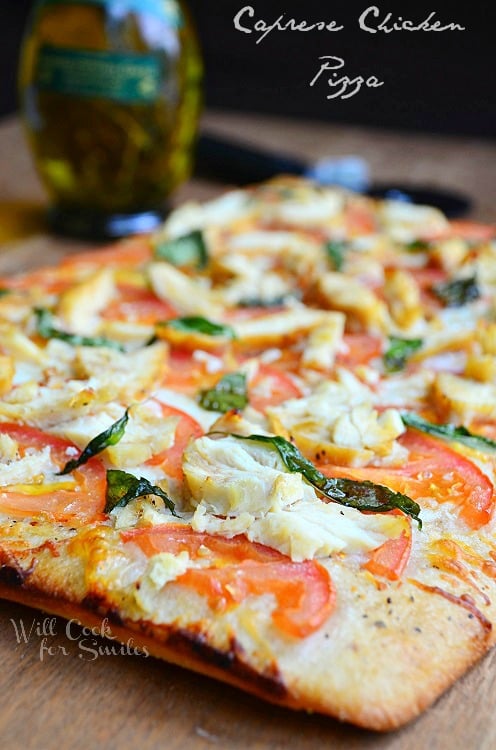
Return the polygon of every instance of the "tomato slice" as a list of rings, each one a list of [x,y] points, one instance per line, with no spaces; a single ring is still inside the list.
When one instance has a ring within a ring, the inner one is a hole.
[[[151,259],[152,255],[152,248],[149,238],[137,237],[101,249],[66,255],[55,267],[43,267],[17,276],[1,278],[1,286],[11,289],[31,289],[35,287],[41,287],[48,293],[60,294],[73,285],[79,271],[97,270],[104,266],[117,267],[126,266],[135,267],[142,264]]]
[[[436,241],[453,238],[460,238],[467,241],[484,242],[491,240],[496,234],[496,225],[488,225],[468,220],[451,220],[448,228],[436,234],[424,237],[428,240]]]
[[[193,357],[193,352],[185,348],[172,346],[169,353],[167,373],[163,382],[164,386],[173,390],[190,395],[195,395],[200,388],[206,388],[210,387],[210,382],[215,383],[223,372],[212,374],[207,373],[204,364]]]
[[[169,303],[159,299],[151,290],[131,285],[119,285],[118,298],[110,303],[102,314],[103,318],[110,320],[121,320],[139,323],[146,325],[152,325],[159,321],[171,319],[177,315],[175,308]]]
[[[429,291],[432,286],[448,281],[448,274],[444,269],[428,266],[430,267],[420,268],[412,270],[413,275],[420,288],[424,292]]]
[[[123,532],[121,537],[126,541],[134,541],[148,557],[161,552],[169,552],[173,554],[178,554],[183,551],[187,551],[193,559],[200,556],[200,549],[202,554],[207,550],[212,559],[219,558],[225,564],[234,564],[249,559],[255,562],[265,562],[276,561],[287,558],[278,551],[258,543],[250,541],[243,536],[238,536],[230,538],[195,531],[189,526],[181,524],[164,524],[151,527],[143,527]]]
[[[422,306],[427,310],[439,310],[442,306],[441,301],[437,298],[432,289],[436,285],[444,283],[449,279],[448,273],[441,268],[430,266],[424,268],[412,269],[412,273],[420,289]]]
[[[74,284],[74,273],[70,269],[59,267],[44,267],[16,276],[0,278],[0,284],[2,288],[17,290],[30,290],[36,288],[42,288],[46,293],[60,294]]]
[[[343,351],[338,354],[335,361],[339,365],[344,365],[351,367],[369,363],[373,359],[382,355],[382,342],[380,338],[365,334],[355,333],[357,334],[345,334],[343,340],[344,344]]]
[[[367,570],[373,574],[387,578],[390,580],[399,580],[406,565],[409,559],[411,551],[411,533],[408,533],[404,530],[399,537],[389,539],[376,549],[372,551],[369,560],[362,566]]]
[[[57,483],[46,485],[33,483],[0,487],[0,511],[19,516],[28,516],[33,514],[44,513],[57,521],[88,523],[98,518],[103,512],[105,504],[106,482],[106,472],[101,460],[94,458],[67,476],[67,482],[61,482],[61,488],[57,489]],[[39,451],[48,446],[52,460],[62,469],[68,459],[67,450],[73,448],[79,453],[79,449],[68,441],[45,433],[35,428],[13,424],[0,424],[0,434],[8,435],[18,443],[22,457],[29,448]]]
[[[426,234],[421,235],[423,240],[435,242],[453,238],[460,238],[469,242],[485,242],[489,241],[496,236],[496,225],[490,225],[468,220],[452,220],[447,228],[441,230],[434,233]]]
[[[491,481],[474,463],[442,441],[434,437],[409,429],[398,441],[411,452],[406,464],[399,469],[367,467],[359,468],[331,466],[322,466],[321,471],[329,476],[349,477],[360,480],[369,480],[389,487],[407,495],[421,504],[422,498],[433,498],[440,503],[450,501],[457,505],[459,517],[472,529],[477,529],[488,523],[493,513],[495,501],[493,487]]]
[[[156,527],[134,529],[121,534],[123,541],[136,543],[148,557],[163,551],[177,554],[185,549],[193,559],[201,556],[201,560],[208,560],[208,567],[191,568],[177,579],[176,583],[193,588],[208,599],[210,606],[220,611],[241,602],[250,595],[272,594],[277,602],[272,616],[274,624],[283,632],[297,638],[305,637],[318,629],[332,612],[335,601],[335,593],[328,571],[314,560],[296,563],[277,551],[260,544],[249,542],[243,535],[228,539],[194,531],[188,526],[173,524],[165,524]]]
[[[489,438],[496,441],[496,422],[492,421],[481,420],[477,420],[470,425],[470,430],[475,433]]]
[[[265,563],[255,563],[245,561],[234,566],[210,569],[190,569],[178,579],[178,583],[189,586],[206,595],[210,605],[223,610],[233,603],[241,603],[248,595],[262,595],[270,592],[275,596],[277,605],[272,617],[275,625],[283,632],[297,638],[306,637],[319,628],[331,612],[330,581],[329,576],[324,567],[313,561],[298,563],[289,562]]]
[[[492,238],[496,236],[496,225],[488,225],[466,220],[454,220],[450,222],[451,232],[451,236],[459,237],[468,241],[479,241],[483,242],[491,240]]]
[[[260,365],[257,373],[249,385],[249,402],[252,407],[261,412],[265,412],[267,407],[276,406],[289,399],[301,397],[302,393],[290,375],[272,366],[264,365]]]
[[[149,465],[160,466],[166,474],[175,479],[182,480],[183,476],[182,465],[182,459],[184,451],[189,443],[190,439],[200,437],[204,431],[200,424],[192,417],[188,414],[176,408],[158,402],[162,410],[162,414],[165,418],[173,416],[180,418],[176,428],[174,443],[171,447],[150,458],[146,463]]]
[[[371,208],[365,205],[357,205],[352,203],[345,208],[345,220],[347,233],[353,236],[359,236],[374,233],[377,229],[377,224],[374,212]]]
[[[102,265],[119,267],[124,266],[128,266],[135,267],[150,260],[152,256],[152,246],[149,238],[145,236],[138,236],[131,239],[127,240],[95,250],[84,251],[71,255],[67,255],[61,262],[61,266],[73,268],[78,266],[101,267]]]

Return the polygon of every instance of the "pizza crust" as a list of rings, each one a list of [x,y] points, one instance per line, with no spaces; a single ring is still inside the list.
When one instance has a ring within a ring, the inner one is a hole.
[[[91,409],[97,420],[106,405],[120,416],[136,398],[153,401],[163,430],[165,410],[197,423],[195,439],[215,421],[215,429],[245,437],[270,431],[294,440],[300,451],[336,477],[344,471],[405,467],[409,451],[402,443],[401,410],[434,409],[435,418],[493,418],[494,332],[485,319],[496,292],[494,248],[463,243],[455,253],[435,241],[436,232],[449,234],[451,225],[431,209],[374,202],[287,177],[206,205],[176,211],[156,241],[163,242],[192,230],[205,230],[206,245],[212,251],[212,266],[195,274],[156,259],[140,269],[138,264],[151,259],[152,247],[140,240],[139,258],[126,250],[129,244],[67,262],[52,274],[69,285],[53,311],[73,332],[114,337],[129,349],[122,354],[99,343],[93,347],[51,341],[45,347],[36,337],[34,308],[54,307],[54,294],[43,288],[52,270],[4,284],[24,291],[13,309],[10,294],[2,295],[1,311],[8,322],[0,325],[9,335],[0,342],[0,422],[36,425],[58,439],[64,438],[69,416],[84,420]],[[173,471],[146,464],[145,458],[157,458],[156,433],[146,433],[147,453],[128,451],[122,458],[126,440],[101,463],[100,507],[83,517],[87,498],[77,488],[70,497],[76,513],[59,516],[48,507],[60,488],[57,467],[44,465],[11,481],[8,467],[22,463],[15,444],[4,446],[5,514],[0,516],[0,596],[96,627],[107,621],[114,638],[134,643],[158,657],[250,692],[264,700],[297,710],[315,711],[377,731],[390,731],[415,718],[495,643],[496,548],[494,544],[494,460],[464,447],[453,452],[459,461],[466,455],[475,469],[469,486],[475,497],[464,495],[464,474],[438,484],[446,496],[420,482],[422,532],[412,523],[413,547],[406,570],[392,566],[391,575],[373,575],[364,568],[370,555],[390,541],[411,537],[387,534],[360,547],[348,541],[322,552],[309,545],[297,553],[292,543],[281,549],[274,533],[249,537],[286,555],[284,565],[317,559],[326,594],[336,593],[336,606],[327,620],[297,638],[277,627],[273,615],[280,603],[273,591],[246,588],[229,606],[167,576],[145,591],[149,558],[135,545],[134,552],[125,547],[125,530],[168,523],[172,518],[163,504],[133,499],[120,517],[103,516],[105,469],[115,465],[171,491],[183,523],[198,531],[198,509],[193,517],[195,503],[210,519],[204,530],[228,537],[248,531],[235,526],[242,501],[265,520],[278,502],[297,505],[303,497],[290,495],[289,484],[314,492],[299,472],[281,471],[281,496],[272,497],[273,477],[256,499],[252,479],[258,468],[242,467],[250,482],[231,477],[236,502],[219,507],[223,462],[209,464],[195,486],[187,460],[190,452],[185,441]],[[217,383],[221,374],[239,371],[247,380],[247,408],[218,418],[198,406],[199,393]],[[217,328],[233,329],[231,335],[189,334],[187,325],[179,336],[140,318],[139,305],[172,316],[208,316]],[[480,273],[475,307],[447,309],[434,299],[437,282],[468,278],[484,261],[491,273]],[[421,338],[420,346],[400,376],[382,360],[393,338]],[[181,391],[190,374],[175,356],[178,343],[191,354],[190,399]],[[121,320],[106,319],[103,302],[133,311]],[[42,513],[31,515],[29,497],[46,494]],[[89,329],[80,318],[91,293],[94,296]],[[16,515],[16,494],[29,510]],[[124,572],[127,562],[139,568],[139,577]],[[451,356],[452,372],[435,357]],[[270,403],[273,386],[283,405]],[[117,287],[131,284],[130,300]],[[308,402],[316,407],[290,418]],[[226,461],[230,465],[235,449],[226,447]],[[340,518],[325,527],[332,534]],[[313,529],[331,513],[321,513]]]
[[[186,626],[174,623],[160,624],[144,619],[135,622],[103,594],[87,588],[82,581],[83,569],[73,557],[52,558],[52,551],[45,547],[43,551],[14,552],[3,549],[0,554],[0,596],[93,627],[105,624],[116,639],[125,644],[131,637],[134,646],[148,651],[151,655],[238,687],[264,700],[293,709],[322,713],[375,731],[390,731],[414,719],[432,703],[490,648],[495,639],[488,614],[494,619],[496,611],[492,605],[483,614],[470,600],[427,590],[411,580],[383,590],[369,586],[341,563],[331,563],[332,577],[337,589],[338,607],[320,630],[304,640],[274,637],[270,645],[271,657],[264,657],[264,665],[244,646],[242,625],[238,621],[226,647],[224,635],[216,631],[215,618]],[[185,589],[183,611],[188,609],[188,593]]]

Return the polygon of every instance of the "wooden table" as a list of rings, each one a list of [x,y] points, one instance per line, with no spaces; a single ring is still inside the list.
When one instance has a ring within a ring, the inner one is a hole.
[[[95,649],[108,649],[110,643],[72,629],[68,638],[65,621],[45,619],[42,613],[0,601],[0,749],[66,750],[114,749],[126,750],[230,748],[307,750],[324,746],[337,750],[491,750],[496,747],[496,650],[474,669],[415,723],[391,736],[376,735],[339,724],[325,717],[300,714],[272,707],[229,687],[150,658],[120,655],[99,655]],[[461,188],[477,202],[473,218],[496,222],[496,202],[490,204],[496,192],[496,146],[476,140],[391,133],[364,129],[215,112],[205,117],[207,127],[270,147],[281,147],[310,158],[331,154],[361,154],[371,163],[374,180],[426,183]],[[9,217],[22,201],[41,205],[44,196],[31,168],[18,123],[13,120],[0,125],[0,234],[2,215]],[[4,243],[0,250],[0,273],[45,264],[83,245],[54,239],[40,232],[36,211],[32,221],[33,236]],[[224,186],[193,180],[178,193],[176,203],[186,198],[206,198],[218,193]],[[23,623],[27,642],[23,641]]]

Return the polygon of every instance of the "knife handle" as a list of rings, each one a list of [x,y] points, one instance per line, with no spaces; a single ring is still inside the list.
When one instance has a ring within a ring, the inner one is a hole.
[[[303,175],[307,170],[307,165],[305,161],[283,154],[260,149],[250,145],[234,141],[203,132],[198,141],[195,174],[222,182],[228,182],[242,185],[263,181],[280,174],[288,174]]]

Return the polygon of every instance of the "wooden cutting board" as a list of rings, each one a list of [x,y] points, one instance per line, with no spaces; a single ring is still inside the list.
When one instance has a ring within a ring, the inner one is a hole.
[[[235,748],[255,750],[307,750],[324,746],[338,750],[493,750],[496,746],[496,651],[492,652],[415,723],[391,735],[376,735],[321,717],[272,707],[237,690],[151,658],[123,653],[119,645],[60,620],[18,605],[0,601],[0,749],[5,750],[90,750],[94,748],[128,750]],[[339,155],[359,153],[370,161],[376,181],[413,181],[462,188],[478,203],[472,218],[496,222],[496,147],[492,144],[467,139],[409,135],[249,116],[213,113],[205,119],[210,128],[226,134],[232,133],[269,147],[279,147],[284,131],[286,148],[311,159],[331,153]],[[14,229],[0,248],[0,274],[45,264],[86,245],[50,238],[44,231],[39,209],[45,199],[32,171],[17,121],[10,121],[0,126],[0,219],[11,216]],[[226,186],[192,180],[177,196],[176,203],[187,198],[203,199],[217,194]],[[13,213],[20,210],[29,218],[20,227]]]

